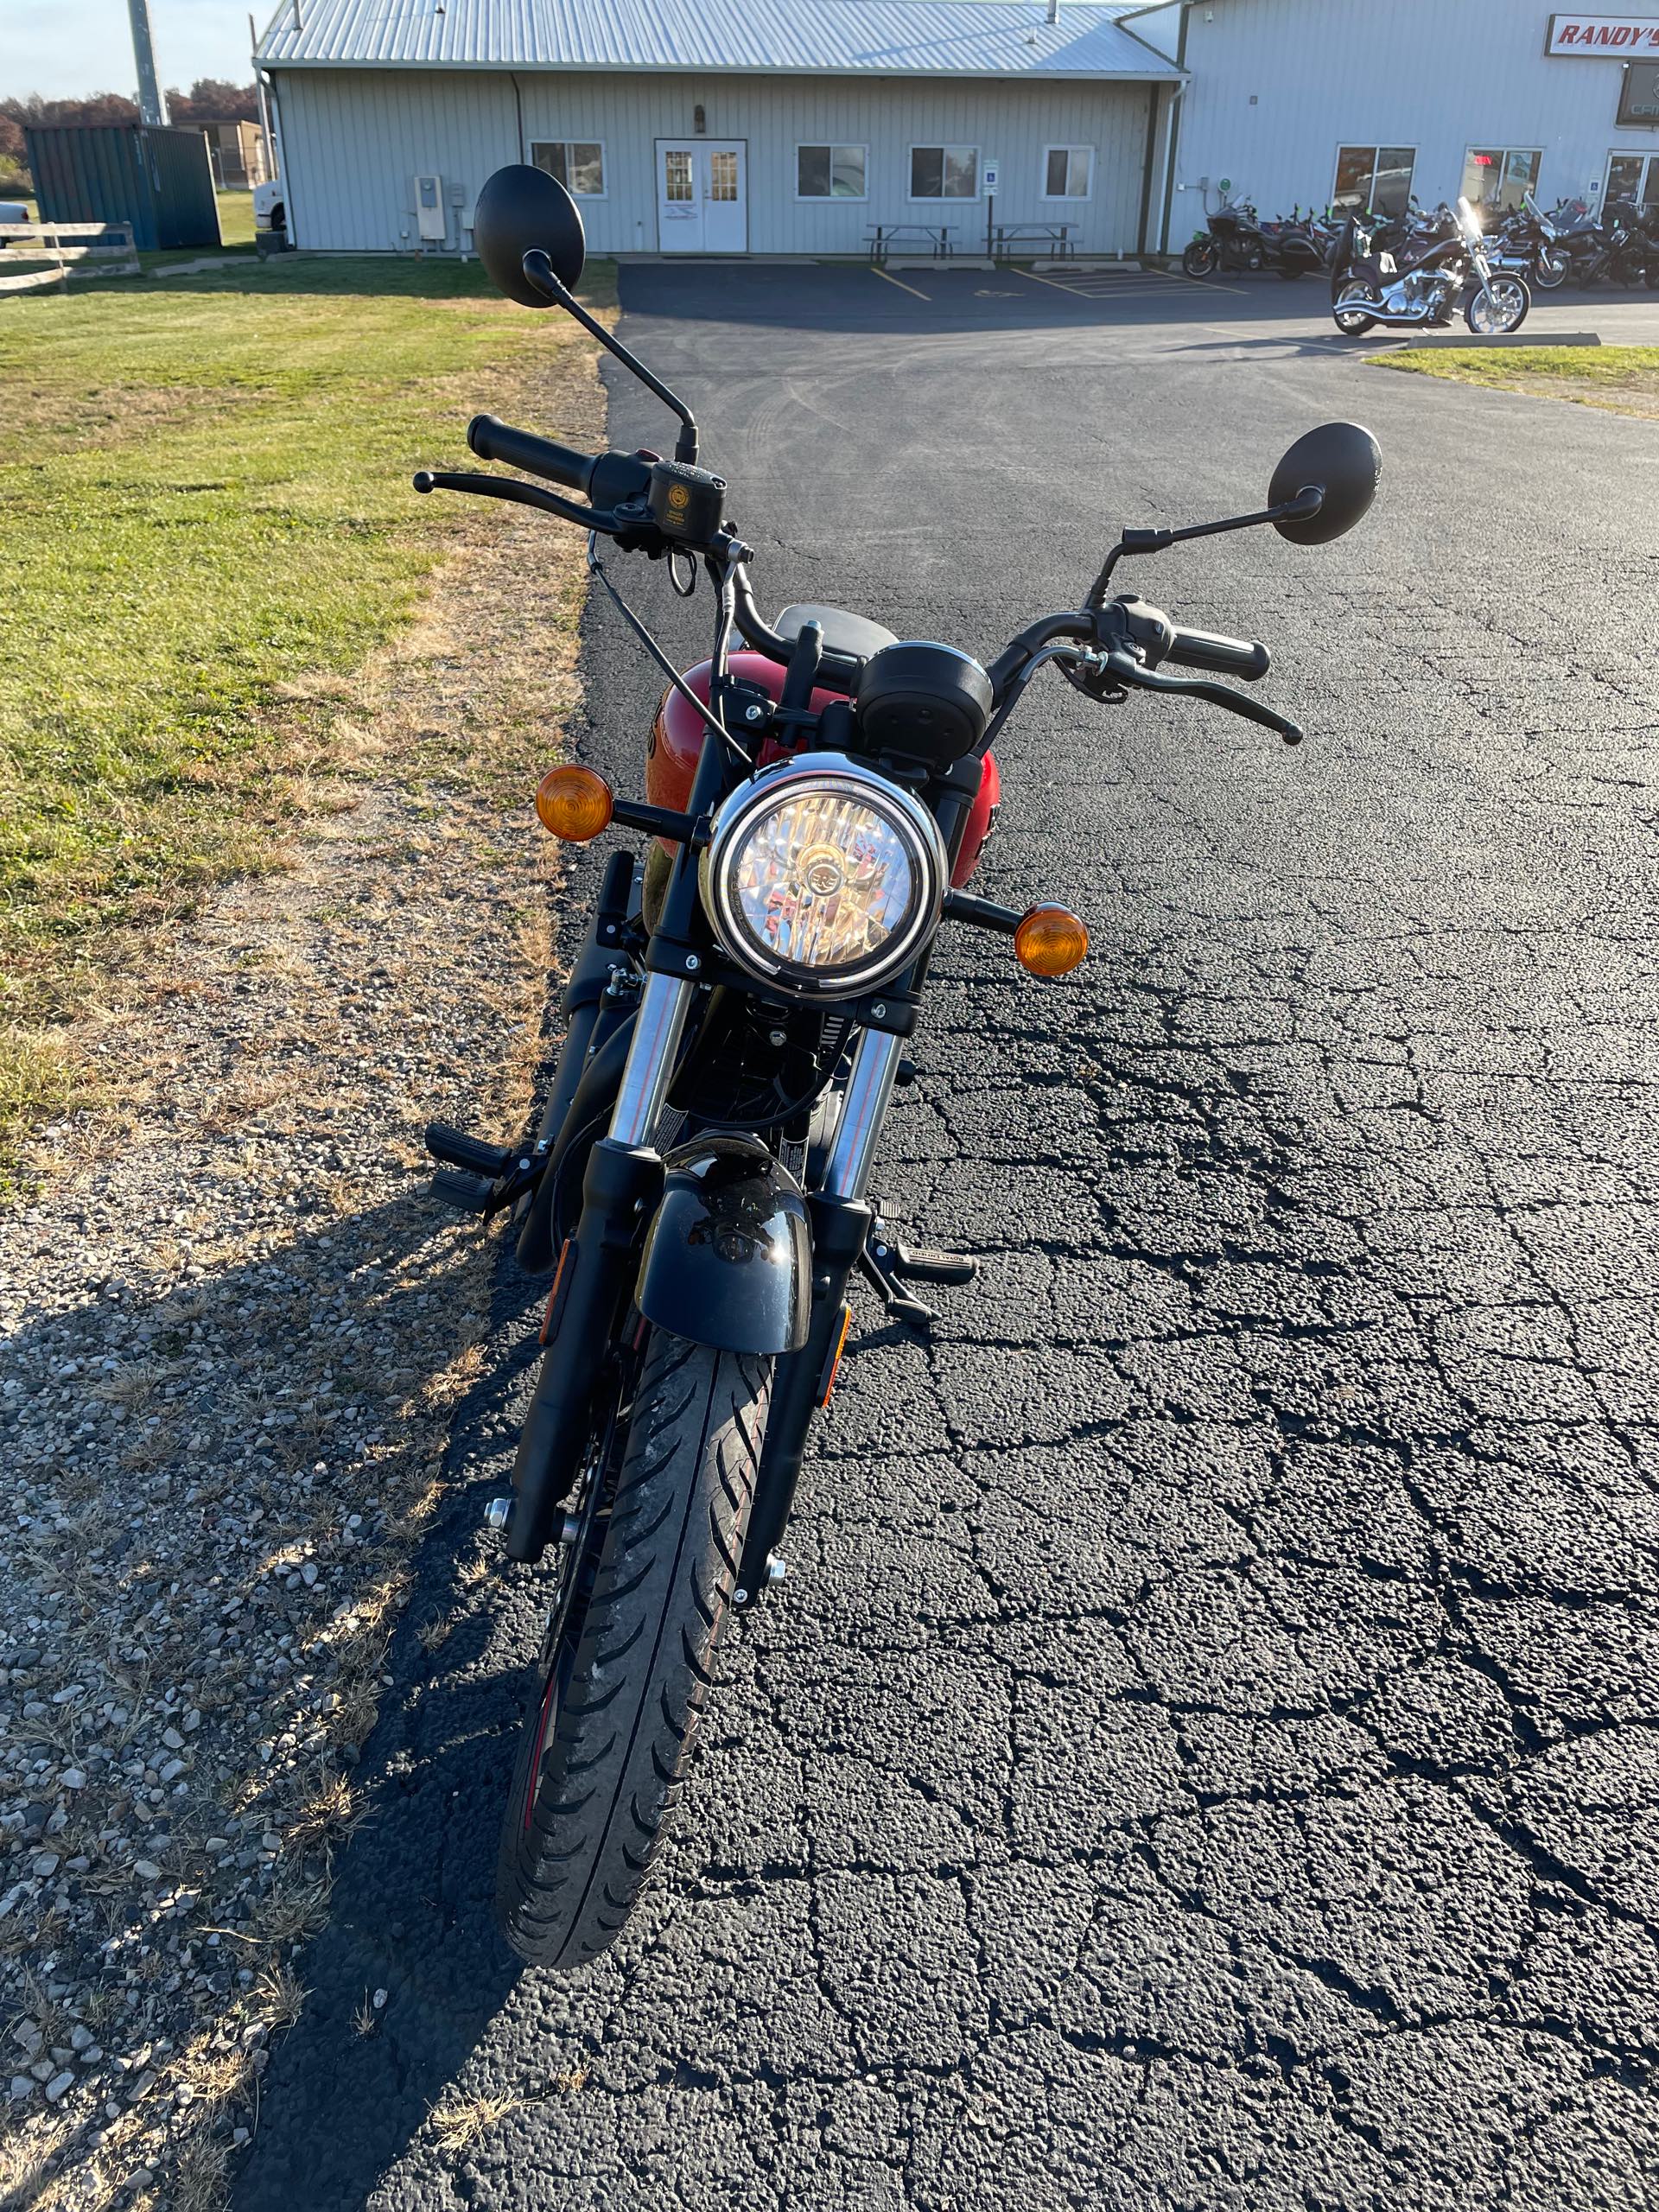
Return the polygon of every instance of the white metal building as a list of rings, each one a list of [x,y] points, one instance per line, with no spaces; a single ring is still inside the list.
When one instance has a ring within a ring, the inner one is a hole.
[[[356,251],[466,251],[475,193],[497,166],[522,158],[550,168],[575,193],[594,251],[861,255],[877,226],[921,251],[942,232],[951,251],[984,251],[990,228],[1028,233],[1028,251],[1047,251],[1062,227],[1072,251],[1135,252],[1157,213],[1158,157],[1180,70],[1120,22],[1129,0],[284,0],[255,55],[270,86],[291,235],[301,247]]]
[[[1184,0],[1128,16],[1125,26],[1179,60],[1188,79],[1173,107],[1173,145],[1166,149],[1157,241],[1179,250],[1198,227],[1222,179],[1266,216],[1336,199],[1402,202],[1409,190],[1428,205],[1459,194],[1514,206],[1529,185],[1546,207],[1562,195],[1659,201],[1659,6],[1653,1],[1619,11],[1552,8],[1533,0]]]
[[[878,226],[904,249],[982,252],[995,232],[1010,251],[1106,254],[1180,251],[1225,179],[1266,216],[1336,200],[1384,205],[1469,195],[1514,204],[1529,185],[1548,205],[1564,194],[1659,200],[1659,0],[1624,14],[1553,10],[1529,0],[283,0],[255,56],[270,89],[291,233],[303,248],[362,251],[467,251],[475,192],[503,162],[533,160],[561,176],[579,199],[593,250],[604,253],[859,255]]]

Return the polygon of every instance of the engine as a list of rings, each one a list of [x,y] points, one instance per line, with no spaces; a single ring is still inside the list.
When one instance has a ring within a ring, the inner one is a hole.
[[[1389,286],[1384,298],[1391,313],[1427,321],[1449,315],[1457,288],[1454,278],[1441,270],[1419,270],[1411,272]]]

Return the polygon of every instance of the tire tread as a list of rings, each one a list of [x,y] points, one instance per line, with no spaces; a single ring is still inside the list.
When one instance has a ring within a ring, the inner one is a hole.
[[[656,1331],[647,1346],[626,1449],[568,1689],[543,1746],[539,1774],[530,1773],[545,1679],[537,1677],[504,1824],[497,1887],[498,1915],[509,1943],[530,1963],[569,1970],[582,1967],[613,1942],[638,1897],[679,1800],[741,1559],[765,1431],[772,1367],[770,1359],[726,1353]]]

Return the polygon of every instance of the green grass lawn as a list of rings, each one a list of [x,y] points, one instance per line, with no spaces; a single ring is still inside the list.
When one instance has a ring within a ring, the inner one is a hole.
[[[247,190],[220,190],[216,194],[222,243],[227,247],[252,246],[254,226],[251,191]]]
[[[1651,416],[1659,414],[1659,346],[1595,346],[1433,349],[1376,357],[1374,365],[1417,374],[1571,400],[1613,410]]]
[[[406,616],[469,503],[410,492],[410,473],[421,463],[465,465],[467,415],[486,404],[564,436],[591,404],[587,341],[563,317],[526,315],[494,297],[474,264],[291,257],[189,279],[116,280],[0,302],[0,1130],[50,1103],[55,1080],[48,1027],[73,1014],[100,962],[178,912],[200,887],[258,860],[283,817],[283,776],[328,742],[318,683],[348,674]]]

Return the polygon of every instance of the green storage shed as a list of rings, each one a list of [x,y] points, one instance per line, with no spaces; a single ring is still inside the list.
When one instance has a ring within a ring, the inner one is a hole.
[[[27,157],[43,221],[130,223],[136,247],[141,251],[218,246],[222,242],[206,134],[199,129],[128,125],[26,127]]]

